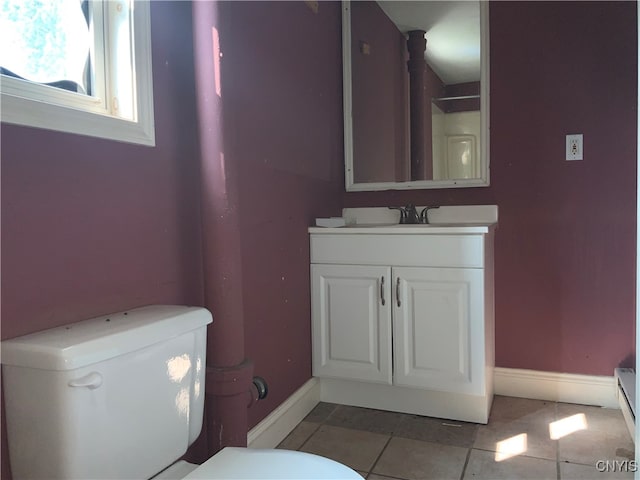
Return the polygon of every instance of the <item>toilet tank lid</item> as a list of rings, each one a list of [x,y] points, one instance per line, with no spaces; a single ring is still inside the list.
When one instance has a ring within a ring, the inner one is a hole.
[[[1,345],[1,364],[48,370],[70,370],[89,365],[137,350],[173,338],[211,323],[212,317],[209,311],[200,307],[195,307],[160,305],[151,305],[86,320],[3,341]]]

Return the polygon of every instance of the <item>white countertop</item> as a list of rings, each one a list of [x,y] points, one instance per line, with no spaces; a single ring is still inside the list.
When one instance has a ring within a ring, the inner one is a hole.
[[[309,227],[308,232],[312,234],[420,234],[482,234],[487,233],[492,229],[496,227],[496,223],[457,223],[455,224],[361,224],[349,225],[342,227]]]
[[[401,212],[384,207],[345,208],[342,215],[347,225],[339,227],[309,227],[308,232],[312,234],[335,234],[339,235],[352,234],[402,234],[419,235],[432,234],[449,235],[472,234],[487,234],[498,225],[498,210],[496,205],[464,205],[462,206],[443,206],[428,211],[430,224],[399,224]],[[416,211],[421,211],[425,206],[419,206]]]

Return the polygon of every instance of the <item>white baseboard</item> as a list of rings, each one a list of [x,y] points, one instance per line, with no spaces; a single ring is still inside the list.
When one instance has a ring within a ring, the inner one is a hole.
[[[620,408],[614,377],[571,374],[495,367],[494,372],[494,393],[499,395],[600,406],[611,408]],[[247,433],[247,444],[249,448],[275,448],[321,400],[321,387],[319,379],[311,378],[256,426]]]
[[[616,389],[616,382],[614,376],[596,376],[538,371],[495,367],[494,372],[494,394],[500,395],[554,401],[599,406],[610,408],[619,408]]]
[[[275,448],[295,427],[320,401],[320,385],[318,379],[312,378],[301,387],[252,429],[248,432],[247,439],[247,446],[250,448]]]

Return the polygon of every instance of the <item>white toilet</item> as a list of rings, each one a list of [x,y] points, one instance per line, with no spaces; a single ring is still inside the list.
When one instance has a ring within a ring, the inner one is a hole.
[[[212,321],[211,314],[204,308],[172,306],[149,306],[75,323],[2,342],[2,366],[10,461],[14,480],[27,479],[283,479],[362,479],[360,475],[346,466],[322,457],[296,451],[225,448],[200,466],[181,461],[175,463],[199,435],[203,421],[206,341],[206,325]]]

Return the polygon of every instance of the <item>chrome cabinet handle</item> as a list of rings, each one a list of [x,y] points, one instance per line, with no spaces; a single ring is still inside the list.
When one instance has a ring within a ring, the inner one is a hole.
[[[396,292],[397,306],[399,307],[401,306],[400,293],[400,279],[398,276],[396,286]]]
[[[380,290],[381,302],[382,306],[384,306],[386,302],[385,303],[384,292],[384,276],[382,276],[381,279]]]

